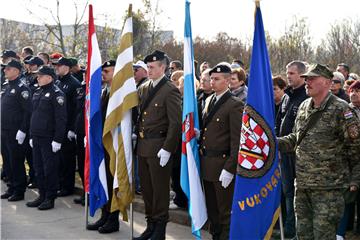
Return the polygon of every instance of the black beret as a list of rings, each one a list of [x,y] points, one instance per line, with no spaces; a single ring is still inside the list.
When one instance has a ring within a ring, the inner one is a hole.
[[[116,65],[116,61],[114,60],[107,60],[109,61],[105,61],[102,65],[102,69],[106,68],[107,67],[112,67]]]
[[[220,63],[218,64],[209,71],[209,75],[211,75],[213,73],[231,73],[232,71],[230,65],[226,63]]]
[[[24,60],[25,63],[31,65],[35,65],[39,66],[44,65],[44,63],[42,59],[36,56],[28,60]]]
[[[152,54],[148,55],[144,58],[144,62],[145,64],[149,62],[160,61],[166,58],[167,58],[167,57],[166,53],[159,50],[155,50]]]
[[[58,65],[64,65],[70,67],[74,66],[72,65],[72,61],[68,58],[62,57],[55,63],[53,64]]]
[[[10,50],[3,50],[1,57],[5,58],[10,57],[16,58],[17,56],[17,55],[14,51]]]
[[[41,66],[38,70],[33,73],[36,73],[40,75],[48,75],[52,77],[54,79],[56,79],[56,75],[54,69],[48,66]]]
[[[11,61],[4,65],[1,66],[7,67],[11,67],[19,69],[20,71],[22,70],[22,66],[20,62],[16,60],[11,60]]]

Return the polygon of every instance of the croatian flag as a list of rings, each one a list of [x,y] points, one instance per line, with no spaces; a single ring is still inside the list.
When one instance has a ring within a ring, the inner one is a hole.
[[[89,5],[89,23],[88,46],[88,66],[86,74],[87,91],[85,108],[86,106],[86,118],[88,122],[86,126],[87,151],[89,155],[88,160],[85,165],[85,181],[89,195],[89,200],[90,216],[94,216],[97,209],[102,207],[108,200],[108,196],[106,176],[105,168],[104,151],[102,141],[102,123],[101,100],[101,82],[102,78],[101,73],[102,70],[101,65],[101,56],[95,32],[92,5]]]
[[[184,88],[183,103],[182,126],[182,145],[181,168],[181,186],[188,199],[189,213],[192,223],[192,232],[197,238],[201,238],[200,231],[207,219],[207,213],[205,199],[200,178],[200,161],[198,147],[194,128],[199,129],[199,123],[197,105],[195,90],[194,65],[192,38],[190,12],[190,4],[189,0],[186,0],[185,9],[184,57]]]

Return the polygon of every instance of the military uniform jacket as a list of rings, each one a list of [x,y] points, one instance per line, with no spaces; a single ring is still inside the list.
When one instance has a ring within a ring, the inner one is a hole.
[[[48,84],[40,87],[34,92],[33,98],[33,112],[31,117],[30,126],[30,133],[31,137],[33,136],[44,137],[52,137],[55,142],[62,143],[63,139],[65,135],[67,116],[66,107],[66,98],[64,93],[52,82]]]
[[[297,188],[325,189],[344,188],[348,187],[350,182],[359,186],[360,180],[360,163],[359,165],[360,150],[359,121],[346,102],[336,97],[328,105],[327,109],[324,109],[332,94],[330,92],[319,108],[314,108],[312,99],[308,98],[300,105],[292,134],[279,138],[279,147],[280,151],[292,151],[295,147],[296,157],[296,176]],[[304,137],[298,146],[295,146],[301,131],[310,115],[318,111],[323,111],[320,118],[313,127],[309,129]]]
[[[138,133],[137,154],[143,157],[156,157],[159,150],[162,148],[168,152],[175,153],[178,142],[181,135],[181,98],[179,90],[170,82],[168,78],[164,77],[158,84],[162,84],[163,81],[166,81],[156,93],[145,109],[143,107],[149,95],[149,90],[152,81],[148,81],[141,85],[138,91],[140,102],[139,106],[142,110],[137,125]]]
[[[1,129],[6,130],[20,130],[25,133],[28,132],[31,113],[31,91],[19,78],[12,81],[8,81],[3,84],[1,90]]]
[[[228,91],[217,101],[215,105],[210,111],[208,110],[210,101],[216,95],[209,96],[206,100],[205,107],[203,111],[202,124],[203,127],[200,142],[200,153],[202,154],[201,165],[202,177],[208,181],[218,181],[222,168],[235,175],[239,149],[241,126],[242,122],[243,104],[238,98],[231,95],[230,91]],[[217,110],[209,122],[209,116],[217,107]],[[221,103],[225,98],[227,100],[221,104]]]
[[[66,130],[69,130],[74,131],[75,127],[76,115],[77,115],[76,110],[76,108],[78,100],[80,100],[83,95],[82,91],[83,91],[81,85],[78,80],[69,73],[63,77],[59,77],[59,80],[56,81],[56,84],[60,89],[66,95],[66,99],[67,119]]]

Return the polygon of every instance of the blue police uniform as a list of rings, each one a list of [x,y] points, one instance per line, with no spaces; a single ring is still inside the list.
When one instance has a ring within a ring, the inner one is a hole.
[[[67,137],[65,137],[61,151],[60,170],[60,189],[59,196],[65,196],[73,193],[75,182],[76,155],[76,144],[75,139],[70,141]],[[76,118],[77,114],[76,109],[78,98],[83,95],[83,91],[81,85],[78,80],[69,73],[66,75],[61,77],[56,81],[56,85],[63,91],[66,97],[67,102],[66,100],[67,119],[65,135],[70,131],[75,132],[75,126]]]
[[[32,101],[33,107],[33,111],[30,123],[30,133],[33,144],[33,157],[36,176],[40,197],[46,200],[52,200],[56,198],[58,186],[58,169],[60,158],[60,152],[53,153],[52,142],[62,143],[65,135],[67,117],[66,106],[66,98],[63,92],[52,82],[40,87],[34,92]]]
[[[26,175],[24,163],[24,147],[17,142],[16,137],[18,130],[22,131],[24,133],[28,132],[31,113],[31,93],[29,88],[18,77],[17,79],[5,82],[2,87],[1,96],[1,131],[2,149],[4,164],[9,180],[9,187],[6,195],[1,197],[5,199],[7,194],[8,196],[14,195],[23,196],[26,188]]]

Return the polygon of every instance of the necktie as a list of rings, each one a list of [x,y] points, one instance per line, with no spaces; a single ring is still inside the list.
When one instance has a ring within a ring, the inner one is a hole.
[[[210,101],[208,108],[208,112],[210,112],[214,106],[216,102],[216,98],[215,95],[213,95],[211,100]]]

